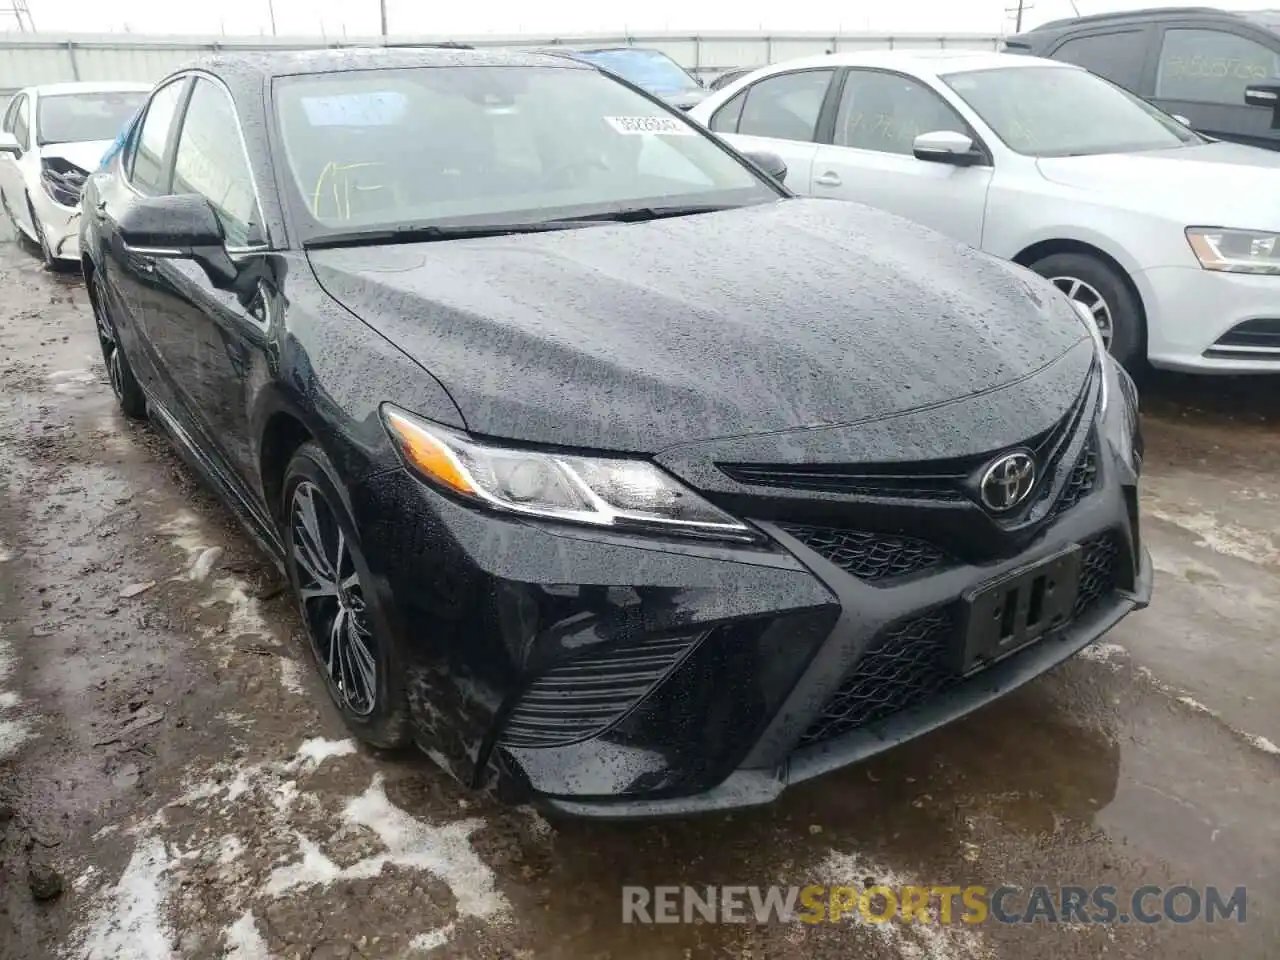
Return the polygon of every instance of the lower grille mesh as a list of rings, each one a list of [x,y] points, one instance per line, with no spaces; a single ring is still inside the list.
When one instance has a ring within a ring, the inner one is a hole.
[[[1092,492],[1096,484],[1098,472],[1098,449],[1096,440],[1091,436],[1079,457],[1065,486],[1050,515],[1051,520],[1071,509]]]
[[[873,581],[906,575],[941,565],[947,557],[940,549],[924,541],[907,537],[863,532],[831,527],[822,527],[782,523],[781,528],[812,550],[859,579]]]
[[[544,747],[564,745],[594,736],[620,718],[673,669],[705,634],[691,636],[652,638],[585,655],[556,666],[533,681],[511,713],[501,739],[504,744],[521,747]]]
[[[952,660],[953,645],[959,642],[954,606],[927,612],[891,626],[877,636],[823,710],[803,735],[798,746],[806,747],[885,719],[898,712],[924,703],[961,679]],[[1081,577],[1073,618],[1078,618],[1109,597],[1119,585],[1120,561],[1123,555],[1121,539],[1113,532],[1108,532],[1081,543]]]

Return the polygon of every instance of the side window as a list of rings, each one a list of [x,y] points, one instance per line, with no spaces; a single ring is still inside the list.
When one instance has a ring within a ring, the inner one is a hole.
[[[914,80],[895,74],[855,70],[848,74],[836,116],[834,139],[836,145],[888,153],[911,155],[915,138],[923,133],[947,130],[971,135],[963,119],[933,91]]]
[[[176,112],[186,82],[184,78],[172,82],[156,91],[152,97],[142,122],[137,126],[129,144],[125,162],[132,184],[142,192],[154,195],[168,191],[165,179],[165,153]]]
[[[1137,29],[1076,37],[1068,40],[1056,48],[1052,54],[1053,59],[1064,61],[1080,66],[1134,92],[1140,83],[1147,32]]]
[[[28,138],[29,130],[29,110],[30,98],[23,94],[19,99],[14,113],[12,131],[19,145],[25,150],[30,149],[30,143]]]
[[[1273,82],[1280,77],[1280,55],[1258,42],[1236,34],[1210,29],[1167,29],[1163,35],[1155,91],[1156,99],[1206,102],[1242,106],[1245,88],[1251,84]]]
[[[174,193],[198,193],[210,201],[222,225],[227,246],[238,247],[260,242],[261,236],[253,178],[242,144],[238,121],[227,93],[211,81],[197,78],[183,122],[175,155],[173,189]]]
[[[748,91],[744,90],[720,107],[713,115],[708,128],[717,133],[734,133],[738,131],[739,124]]]
[[[822,69],[799,71],[772,76],[755,83],[745,92],[746,98],[739,121],[737,132],[746,135],[800,141],[814,141],[819,116],[834,70]]]

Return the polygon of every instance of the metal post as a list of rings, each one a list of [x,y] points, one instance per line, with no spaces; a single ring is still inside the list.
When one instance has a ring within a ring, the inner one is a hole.
[[[272,35],[277,36],[277,29],[276,20],[274,12],[274,4],[273,0],[267,0]]]
[[[73,41],[67,40],[66,47],[74,80],[79,81],[81,78],[77,60]]]
[[[380,0],[380,16],[381,34],[384,38],[388,35],[387,12],[387,7],[386,0]]]

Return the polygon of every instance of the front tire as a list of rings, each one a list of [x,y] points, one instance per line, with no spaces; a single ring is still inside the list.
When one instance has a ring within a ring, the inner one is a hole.
[[[1146,332],[1140,305],[1136,296],[1116,269],[1097,257],[1081,253],[1058,253],[1046,257],[1031,265],[1031,269],[1052,282],[1070,298],[1084,306],[1093,316],[1114,359],[1131,371],[1140,368],[1146,360]]]
[[[295,452],[285,472],[280,513],[286,551],[286,565],[314,656],[333,702],[354,734],[369,745],[384,749],[398,749],[409,742],[408,700],[395,643],[361,550],[355,525],[338,490],[342,481],[327,456],[315,442],[305,443]]]
[[[91,303],[97,326],[99,341],[112,389],[123,413],[131,419],[143,420],[147,419],[147,405],[145,396],[120,345],[117,329],[109,313],[105,296],[105,288],[98,271],[94,270],[91,276],[93,293]]]

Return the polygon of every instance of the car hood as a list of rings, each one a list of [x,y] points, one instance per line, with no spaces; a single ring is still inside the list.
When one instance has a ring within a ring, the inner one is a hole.
[[[414,358],[446,386],[473,433],[567,446],[649,453],[700,440],[860,422],[971,396],[1035,374],[1088,336],[1066,300],[1034,274],[884,212],[857,204],[813,199],[794,199],[716,213],[548,233],[403,245],[310,250],[316,279],[328,293]]]
[[[1113,191],[1128,202],[1171,214],[1184,209],[1215,224],[1223,222],[1214,218],[1242,214],[1256,219],[1260,204],[1267,212],[1268,223],[1239,223],[1243,226],[1265,227],[1280,219],[1280,215],[1264,198],[1274,196],[1280,161],[1280,152],[1227,142],[1210,143],[1166,150],[1079,157],[1042,158],[1036,162],[1044,178],[1056,183],[1092,192]]]
[[[41,158],[62,158],[90,173],[99,167],[102,157],[113,142],[109,140],[45,144],[40,147]]]

